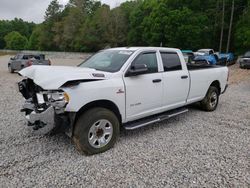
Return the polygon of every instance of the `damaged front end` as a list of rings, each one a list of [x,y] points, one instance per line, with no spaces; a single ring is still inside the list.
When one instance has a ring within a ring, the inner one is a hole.
[[[39,86],[34,83],[32,79],[27,78],[18,83],[19,90],[22,94],[25,99],[25,102],[21,111],[25,113],[26,120],[28,121],[28,126],[32,127],[34,131],[39,131],[40,133],[45,134],[53,132],[60,132],[58,131],[70,132],[69,130],[74,119],[74,114],[72,113],[65,112],[65,108],[69,101],[69,96],[62,90],[44,90]]]

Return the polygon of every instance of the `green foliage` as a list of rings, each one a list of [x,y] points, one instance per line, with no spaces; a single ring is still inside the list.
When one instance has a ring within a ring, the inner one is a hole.
[[[250,1],[249,1],[248,5],[244,11],[244,12],[237,24],[237,28],[235,34],[235,44],[238,49],[239,52],[242,53],[250,49]]]
[[[4,36],[13,31],[16,31],[30,40],[26,48],[34,50],[87,51],[97,51],[106,47],[127,46],[165,46],[186,49],[212,48],[218,50],[221,27],[222,5],[222,0],[209,0],[205,1],[199,0],[140,0],[128,1],[113,9],[106,5],[102,5],[100,1],[92,0],[70,0],[68,4],[64,7],[60,6],[58,0],[52,0],[45,13],[45,21],[38,25],[31,23],[27,23],[20,19],[15,19],[12,21],[0,21],[0,48],[9,47],[9,42],[6,47]],[[250,0],[235,0],[235,14],[233,22],[231,50],[241,52],[250,48]],[[228,34],[232,0],[225,0],[226,6],[225,12],[223,46],[225,50]]]
[[[12,32],[11,32],[4,37],[4,39],[6,43],[6,48],[9,49],[18,50],[22,50],[26,48],[28,41],[26,37],[21,35],[19,32],[14,31]]]
[[[56,21],[59,15],[61,7],[59,4],[60,3],[56,0],[52,0],[47,9],[45,13],[45,20],[54,20]]]
[[[26,22],[21,19],[19,19],[15,18],[15,19],[11,21],[5,20],[0,20],[0,49],[2,49],[6,46],[5,42],[4,37],[5,36],[9,33],[13,31],[17,31],[18,32],[22,35],[28,38],[31,34],[33,29],[35,26],[35,24],[33,23]]]
[[[42,35],[41,25],[37,25],[35,29],[33,31],[29,39],[27,47],[30,50],[41,50],[41,47],[40,38]]]

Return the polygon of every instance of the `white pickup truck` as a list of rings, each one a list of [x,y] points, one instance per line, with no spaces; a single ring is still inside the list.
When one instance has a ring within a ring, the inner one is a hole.
[[[63,131],[72,138],[79,151],[89,154],[94,154],[106,151],[113,146],[119,134],[120,128],[131,130],[145,126],[187,112],[186,106],[192,103],[199,102],[202,108],[207,111],[212,111],[216,109],[219,99],[219,95],[226,91],[228,78],[228,68],[214,65],[190,65],[185,63],[182,53],[179,49],[151,47],[129,47],[127,48],[114,48],[100,51],[86,60],[77,67],[55,66],[31,66],[20,71],[19,74],[25,77],[19,84],[19,89],[26,100],[21,111],[25,112],[28,125],[34,129],[45,133],[59,131]]]

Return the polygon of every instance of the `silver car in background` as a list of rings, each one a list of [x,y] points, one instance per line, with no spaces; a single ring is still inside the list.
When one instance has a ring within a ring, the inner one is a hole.
[[[239,60],[240,68],[244,69],[245,68],[250,69],[250,51],[247,51]]]
[[[45,55],[43,54],[31,54],[19,53],[14,57],[10,58],[9,62],[8,63],[8,69],[10,73],[14,73],[14,71],[18,71],[26,67],[33,65],[51,65],[51,64],[50,60],[45,60]]]

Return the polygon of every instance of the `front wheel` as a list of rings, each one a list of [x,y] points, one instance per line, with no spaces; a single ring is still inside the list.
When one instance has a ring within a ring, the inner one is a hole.
[[[214,86],[210,86],[207,93],[205,97],[201,102],[201,106],[203,110],[208,111],[214,111],[217,107],[219,100],[219,92],[218,88]]]
[[[74,128],[73,139],[74,143],[75,143],[78,150],[85,153],[90,155],[100,153],[106,151],[112,147],[115,143],[119,134],[119,128],[120,126],[119,121],[115,114],[111,111],[107,109],[97,107],[99,108],[94,108],[87,111],[80,116],[77,121]]]

